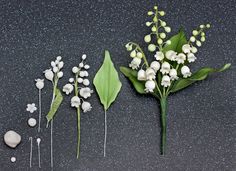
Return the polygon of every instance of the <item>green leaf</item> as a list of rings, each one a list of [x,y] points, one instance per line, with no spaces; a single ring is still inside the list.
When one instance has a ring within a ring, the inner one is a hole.
[[[118,73],[115,68],[113,63],[110,57],[110,55],[108,51],[105,51],[105,58],[103,63],[101,67],[97,73],[93,81],[93,83],[99,96],[101,102],[104,106],[104,108],[106,111],[115,100],[122,86],[122,85],[119,79]]]
[[[56,113],[59,107],[63,100],[63,97],[59,89],[57,89],[55,94],[55,98],[52,104],[51,108],[46,117],[48,122],[50,122],[52,120]]]
[[[141,94],[146,94],[145,90],[144,92],[145,86],[145,82],[144,82],[137,80],[137,71],[131,69],[126,67],[120,67],[120,70],[132,83],[137,92]]]
[[[178,34],[175,35],[170,38],[169,40],[171,40],[171,44],[169,45],[164,46],[163,51],[164,52],[169,51],[167,50],[172,50],[179,53],[182,52],[182,46],[187,43],[187,40],[183,29],[181,28],[178,33]]]
[[[227,64],[225,64],[222,68],[218,69],[210,68],[206,67],[201,69],[193,74],[192,75],[191,77],[187,78],[184,79],[184,78],[177,80],[174,84],[170,91],[172,93],[176,92],[185,88],[189,86],[194,83],[194,82],[199,81],[206,79],[209,74],[217,72],[222,72],[228,69],[229,67],[230,69],[231,64],[229,63]]]

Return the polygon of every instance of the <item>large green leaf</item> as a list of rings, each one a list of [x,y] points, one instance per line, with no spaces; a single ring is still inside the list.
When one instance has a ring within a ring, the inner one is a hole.
[[[48,113],[46,117],[48,122],[50,122],[52,120],[56,113],[59,107],[63,100],[63,97],[59,89],[57,89],[55,94],[55,98],[53,102],[49,112]]]
[[[101,67],[97,73],[93,81],[94,84],[97,92],[99,96],[101,102],[104,106],[104,109],[107,110],[112,103],[116,98],[122,86],[121,82],[120,82],[118,74],[110,57],[110,55],[108,51],[105,51],[105,58],[103,63]]]
[[[120,70],[132,83],[137,92],[141,94],[146,94],[145,90],[144,92],[145,86],[145,82],[144,82],[137,80],[137,71],[131,69],[126,67],[120,67]]]
[[[216,72],[221,72],[226,70],[232,65],[229,63],[227,64],[225,64],[222,68],[218,69],[210,68],[206,67],[201,69],[193,74],[191,77],[187,78],[184,79],[184,78],[177,80],[172,87],[170,91],[172,93],[176,92],[185,88],[189,86],[194,83],[194,82],[203,80],[210,74]]]
[[[164,52],[169,51],[167,50],[172,50],[178,52],[178,53],[182,52],[182,46],[187,43],[187,40],[183,29],[181,28],[178,33],[178,34],[175,35],[170,38],[171,42],[171,44],[164,46],[163,51]]]

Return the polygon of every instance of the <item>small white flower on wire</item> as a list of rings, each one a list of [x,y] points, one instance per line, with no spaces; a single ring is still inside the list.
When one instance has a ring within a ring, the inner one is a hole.
[[[31,103],[33,104],[27,104],[26,112],[27,111],[31,113],[34,113],[37,109],[36,105],[34,104],[36,103]]]
[[[77,96],[75,96],[71,98],[71,107],[74,107],[79,108],[80,104],[81,106],[81,101],[79,97]]]
[[[138,69],[141,63],[141,59],[136,57],[134,58],[133,59],[129,65],[129,67],[131,67],[133,69]]]
[[[86,88],[81,88],[79,92],[80,96],[81,96],[86,99],[91,96],[92,92],[93,94],[93,89],[92,91],[89,87],[84,87]]]
[[[183,53],[179,53],[176,58],[177,63],[180,64],[184,64],[184,63],[186,59],[186,55]]]
[[[68,83],[69,84],[66,84],[63,88],[63,92],[65,92],[68,96],[71,92],[72,94],[73,89],[74,91],[74,86],[73,85]]]
[[[157,61],[160,61],[164,59],[164,55],[163,52],[159,51],[158,50],[154,56]]]
[[[174,50],[170,50],[165,53],[167,54],[165,54],[167,59],[171,61],[175,61],[177,57],[177,52],[173,51]]]

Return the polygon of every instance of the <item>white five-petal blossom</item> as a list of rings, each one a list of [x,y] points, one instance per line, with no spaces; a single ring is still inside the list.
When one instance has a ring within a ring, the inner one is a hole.
[[[31,113],[34,113],[37,109],[36,105],[34,104],[36,103],[31,103],[33,104],[27,104],[26,112],[27,111]]]
[[[177,80],[179,77],[178,78],[176,69],[172,68],[174,69],[171,69],[169,75],[170,75],[170,79],[173,80]]]
[[[175,61],[177,57],[177,52],[173,51],[174,50],[170,50],[165,53],[167,59],[169,59],[171,61]]]
[[[92,107],[90,103],[85,101],[83,102],[81,108],[82,106],[83,112],[87,113],[85,112],[91,111]]]
[[[192,53],[188,53],[187,56],[188,63],[189,61],[190,63],[195,61],[196,59],[195,55]]]
[[[154,80],[156,77],[156,71],[155,73],[154,69],[150,68],[147,68],[146,72],[146,76],[147,80]]]
[[[145,91],[148,92],[153,92],[155,88],[155,82],[152,80],[148,80],[145,84]]]
[[[154,56],[156,59],[156,60],[160,61],[164,59],[164,55],[163,52],[159,51],[158,50]]]
[[[86,88],[81,88],[79,92],[80,96],[81,96],[86,99],[91,96],[91,93],[93,93],[93,89],[92,91],[89,87],[84,87]]]
[[[68,83],[69,84],[66,84],[63,88],[63,92],[64,92],[68,95],[72,92],[74,88],[73,85]]]
[[[179,64],[183,64],[184,63],[186,59],[186,55],[183,53],[179,53],[176,58],[177,63]]]
[[[134,58],[133,59],[129,65],[129,67],[131,67],[133,69],[138,69],[141,63],[141,59],[136,57]]]
[[[44,88],[44,79],[35,79],[36,83],[36,87],[40,90]]]
[[[71,102],[71,106],[74,107],[78,108],[80,105],[81,104],[80,99],[78,96],[74,96],[73,98],[72,96]]]
[[[186,78],[190,76],[191,76],[191,74],[190,70],[188,66],[184,66],[181,68],[181,72],[184,78]]]
[[[170,77],[168,75],[164,75],[162,78],[161,83],[161,85],[165,87],[169,87],[171,83],[170,82]]]
[[[138,80],[145,81],[146,79],[146,72],[142,69],[141,68],[138,72],[137,77]]]
[[[163,64],[162,64],[160,72],[162,72],[162,74],[168,74],[170,71],[170,64],[167,62],[163,62]]]

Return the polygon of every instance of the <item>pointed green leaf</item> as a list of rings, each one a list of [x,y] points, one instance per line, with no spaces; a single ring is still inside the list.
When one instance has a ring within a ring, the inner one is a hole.
[[[138,93],[142,94],[146,94],[145,90],[144,92],[145,86],[145,82],[144,82],[137,80],[137,71],[131,69],[126,67],[120,67],[120,71],[129,79]]]
[[[50,122],[52,120],[56,113],[59,107],[63,100],[63,97],[59,89],[57,89],[55,95],[55,100],[53,102],[50,110],[46,117],[48,122]]]
[[[119,79],[118,73],[115,68],[113,63],[110,57],[110,55],[108,51],[105,51],[105,58],[103,63],[101,67],[97,73],[93,81],[94,85],[99,96],[101,102],[104,106],[104,109],[107,110],[114,101],[116,98],[122,86],[122,85]]]
[[[231,64],[229,63],[227,64],[225,64],[222,68],[218,69],[210,68],[206,67],[201,69],[193,74],[191,77],[187,78],[180,79],[175,82],[170,91],[171,92],[173,93],[183,89],[189,86],[194,83],[194,82],[199,81],[206,79],[209,74],[217,72],[221,72],[227,70],[229,67],[230,69]]]
[[[163,52],[165,52],[169,50],[171,50],[175,51],[179,53],[182,52],[182,46],[187,43],[187,40],[183,29],[181,28],[179,31],[179,33],[175,35],[170,38],[171,42],[171,44],[170,45],[166,45],[163,49]]]

